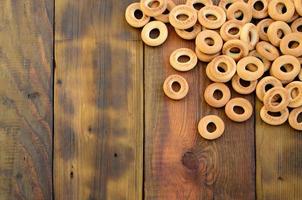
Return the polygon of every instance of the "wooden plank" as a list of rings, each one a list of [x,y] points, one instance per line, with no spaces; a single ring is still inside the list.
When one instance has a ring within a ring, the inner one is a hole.
[[[30,199],[35,200],[52,199],[52,86],[53,28],[53,0],[34,0],[28,1],[2,0],[0,8],[0,108],[1,112],[0,117],[0,199]]]
[[[256,125],[256,158],[257,162],[256,171],[257,172],[256,179],[257,199],[262,200],[297,200],[301,199],[302,193],[302,154],[301,156],[302,148],[302,136],[301,131],[296,131],[290,127],[288,122],[281,126],[271,126],[264,123],[260,118],[259,113],[262,106],[261,102],[257,100],[256,108],[257,106]]]
[[[55,54],[56,61],[55,82],[55,148],[54,171],[55,195],[56,199],[117,199],[142,199],[143,152],[143,45],[139,37],[139,31],[129,27],[124,18],[124,10],[133,0],[122,1],[118,0],[62,0],[56,2],[56,13]]]
[[[253,117],[248,121],[244,123],[235,123],[228,120],[224,113],[223,109],[214,109],[206,105],[202,96],[206,86],[210,83],[205,74],[205,63],[200,63],[194,70],[184,73],[175,72],[169,64],[169,57],[171,52],[176,49],[182,47],[194,48],[194,42],[189,42],[179,39],[170,26],[168,41],[162,46],[157,48],[145,47],[145,54],[145,153],[145,199],[196,199],[237,200],[241,199],[250,200],[255,199],[255,171],[254,138],[254,121]],[[222,117],[226,124],[226,130],[224,134],[220,139],[210,142],[203,139],[198,135],[197,126],[199,119],[203,116],[209,114],[217,114]],[[184,99],[180,101],[173,101],[164,96],[162,89],[162,84],[165,78],[171,74],[180,74],[186,78],[190,87],[189,95]],[[253,103],[254,96],[246,97]],[[177,3],[182,3],[185,1],[177,1]],[[234,92],[233,96],[238,96]]]

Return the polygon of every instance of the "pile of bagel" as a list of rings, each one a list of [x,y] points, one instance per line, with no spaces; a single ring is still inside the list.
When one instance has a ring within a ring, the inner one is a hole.
[[[260,117],[266,123],[272,125],[280,125],[288,122],[293,129],[302,131],[302,0],[222,0],[215,6],[211,0],[187,0],[185,4],[176,5],[172,0],[142,0],[128,5],[125,14],[126,21],[133,27],[141,29],[141,37],[144,43],[149,46],[158,46],[164,43],[168,36],[167,23],[171,24],[179,37],[185,40],[195,40],[195,49],[184,48],[176,49],[170,56],[170,64],[176,71],[185,72],[191,70],[197,66],[198,61],[207,63],[206,70],[207,77],[213,82],[206,87],[203,96],[208,105],[217,108],[224,108],[226,114],[232,121],[243,122],[249,119],[253,113],[253,105],[243,96],[255,92],[258,99],[264,104],[260,111]],[[174,74],[167,77],[163,84],[163,90],[167,97],[174,100],[182,100],[189,92],[189,86],[185,78],[178,74]],[[198,130],[201,136],[210,140],[218,138],[224,133],[225,125],[222,119],[215,115],[203,116],[198,125]],[[231,94],[230,87],[242,96],[233,98]]]

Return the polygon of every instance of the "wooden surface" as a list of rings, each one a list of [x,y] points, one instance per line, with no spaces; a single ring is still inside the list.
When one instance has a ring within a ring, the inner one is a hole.
[[[160,48],[145,47],[145,122],[146,126],[145,131],[145,199],[201,199],[205,200],[210,199],[224,200],[239,199],[255,199],[255,173],[254,138],[254,122],[253,118],[245,123],[234,123],[227,119],[224,113],[223,109],[213,109],[206,105],[202,96],[206,87],[211,82],[206,78],[205,71],[206,63],[201,63],[190,72],[182,73],[177,72],[169,65],[169,56],[175,49],[183,47],[188,47],[194,50],[194,42],[188,42],[181,39],[177,36],[172,28],[170,28],[168,41]],[[208,142],[198,136],[197,126],[199,119],[203,116],[214,113],[222,116],[226,123],[226,131],[222,138],[216,141]],[[162,83],[167,76],[175,73],[180,74],[185,77],[188,81],[190,88],[188,96],[183,101],[173,101],[167,98],[162,91]],[[253,102],[253,97],[248,97],[247,98]]]
[[[9,0],[2,0],[0,7],[0,100],[0,199],[28,199],[35,200],[52,199],[52,110],[52,60],[53,56],[52,51],[53,47],[52,43],[53,7],[53,2],[46,0],[19,1]]]
[[[104,1],[94,0],[63,0],[56,2],[55,56],[56,60],[55,83],[55,140],[54,186],[56,199],[76,199],[80,200],[87,199],[139,199],[142,195],[143,154],[143,46],[137,31],[128,27],[121,13],[131,1],[109,0]]]
[[[281,126],[275,127],[267,125],[261,121],[260,117],[257,114],[256,123],[256,136],[257,158],[257,199],[262,200],[299,200],[302,196],[302,158],[301,154],[302,150],[302,136],[301,131],[296,131],[288,126],[288,122]],[[257,110],[260,111],[262,104],[258,100],[257,105]]]
[[[302,135],[287,126],[274,127],[264,124],[259,117],[261,103],[256,102],[256,112],[250,120],[244,123],[235,123],[228,120],[222,109],[213,109],[206,105],[202,96],[206,86],[210,83],[205,74],[205,63],[201,63],[189,73],[179,73],[172,69],[168,62],[170,53],[180,47],[194,48],[194,43],[180,39],[169,25],[169,37],[165,44],[156,48],[145,46],[140,40],[140,30],[129,27],[124,18],[124,10],[133,0],[21,0],[2,0],[0,7],[0,200],[42,200],[46,199],[71,200],[101,200],[105,199],[120,200],[158,199],[247,200],[300,200],[302,195],[302,146]],[[197,125],[199,119],[208,114],[218,114],[226,121],[226,130],[223,136],[215,141],[207,141],[198,136]],[[162,89],[162,83],[167,76],[175,73],[183,75],[189,81],[190,91],[187,97],[181,101],[173,101],[164,96]],[[255,98],[252,94],[246,97],[253,103]],[[231,96],[239,96],[234,91]],[[178,4],[185,0],[177,0]]]

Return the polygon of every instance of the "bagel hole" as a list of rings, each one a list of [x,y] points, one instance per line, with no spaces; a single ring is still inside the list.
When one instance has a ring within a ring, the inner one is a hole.
[[[302,123],[302,112],[300,112],[297,117],[297,121],[298,123]]]
[[[255,10],[260,11],[264,9],[264,5],[262,1],[256,1],[253,6]]]
[[[143,12],[141,10],[137,9],[136,11],[135,9],[134,15],[136,19],[142,19],[143,15]]]
[[[269,84],[265,85],[264,90],[265,88],[265,92],[266,92],[274,87],[272,84]]]
[[[299,46],[299,42],[295,41],[291,41],[288,43],[288,47],[291,49],[297,48]]]
[[[180,14],[176,16],[177,19],[181,21],[184,21],[188,19],[190,17],[186,14]]]
[[[185,29],[185,31],[190,32],[191,32],[195,29],[193,27],[189,27],[191,28]]]
[[[206,14],[205,16],[208,20],[212,20],[213,21],[217,20],[217,16],[216,16],[212,14]]]
[[[233,110],[236,114],[242,115],[244,113],[244,109],[240,106],[235,106],[234,105]]]
[[[280,2],[278,3],[277,3],[276,7],[277,11],[279,14],[283,14],[287,12],[287,9],[284,3]]]
[[[299,89],[296,87],[292,89],[290,93],[292,99],[296,98],[297,97],[299,93]]]
[[[251,63],[246,66],[246,70],[251,72],[255,72],[259,69],[258,68],[255,64]]]
[[[236,54],[238,54],[242,51],[237,47],[232,47],[230,50],[230,52]]]
[[[283,72],[287,73],[292,71],[294,67],[292,67],[294,66],[290,64],[286,64],[286,65],[281,66],[280,70]]]
[[[272,103],[271,101],[272,105],[274,105],[275,106],[280,104],[282,101],[283,100],[281,95],[279,94],[275,94],[272,99]]]
[[[181,86],[179,82],[175,81],[172,83],[172,90],[175,92],[179,92],[181,88]]]
[[[215,124],[212,122],[210,122],[207,126],[207,130],[210,134],[211,133],[215,132],[217,128]]]
[[[268,27],[264,27],[263,30],[264,33],[267,33],[268,29]]]
[[[251,41],[252,41],[253,35],[251,31],[249,31],[248,36],[248,40]]]
[[[214,40],[212,38],[208,37],[206,38],[205,39],[206,44],[210,45],[208,46],[213,46],[214,44]]]
[[[252,82],[244,80],[240,78],[239,81],[240,85],[244,87],[248,87],[252,84],[250,83]]]
[[[155,39],[159,37],[160,33],[159,29],[155,28],[156,29],[152,29],[149,34],[149,37],[153,39]]]
[[[302,32],[302,25],[299,25],[297,28],[298,33],[299,32]]]
[[[222,91],[217,89],[217,90],[214,91],[213,96],[216,100],[218,100],[222,99],[223,95]]]
[[[148,4],[148,7],[152,8],[156,8],[159,7],[160,3],[158,0],[152,0],[154,1],[150,1]]]
[[[282,115],[281,112],[274,112],[268,111],[268,114],[271,116],[276,117],[280,117]]]
[[[228,33],[232,35],[237,35],[239,32],[240,31],[238,27],[233,27],[229,29]]]
[[[178,57],[177,61],[181,63],[186,63],[190,61],[190,57],[187,55],[182,55]]]
[[[278,30],[277,33],[277,37],[280,39],[282,39],[285,35],[283,31],[282,30]]]
[[[226,72],[228,68],[226,64],[222,62],[218,64],[217,68],[218,72],[225,73]]]
[[[193,4],[194,9],[199,10],[205,6],[203,3],[198,2]]]
[[[228,9],[232,4],[232,2],[228,2],[230,3],[225,4],[225,8]]]
[[[243,20],[244,15],[242,11],[239,10],[234,13],[235,19],[239,20]]]

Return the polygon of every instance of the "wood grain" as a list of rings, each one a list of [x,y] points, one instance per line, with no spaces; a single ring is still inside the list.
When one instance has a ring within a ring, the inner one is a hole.
[[[172,28],[170,26],[168,40],[164,45],[159,48],[145,47],[145,54],[145,138],[145,199],[203,199],[236,200],[242,199],[249,200],[255,199],[255,166],[254,143],[254,118],[244,123],[234,123],[227,119],[222,109],[214,109],[206,105],[202,96],[206,86],[210,83],[205,74],[205,64],[200,62],[195,69],[185,73],[180,73],[173,70],[169,63],[169,57],[171,52],[177,48],[184,47],[194,48],[194,42],[189,42],[179,39]],[[203,139],[198,135],[197,126],[199,119],[203,116],[209,114],[217,114],[223,118],[226,124],[226,130],[224,135],[218,140],[209,142]],[[173,101],[164,96],[162,89],[162,84],[167,75],[176,74],[180,74],[187,79],[190,89],[188,96],[184,100],[178,101]],[[252,95],[247,97],[252,103],[254,98]],[[185,1],[177,1],[177,3],[182,3]],[[232,96],[238,96],[234,92]]]
[[[52,81],[53,23],[53,0],[36,0],[28,1],[2,0],[0,8],[0,106],[1,113],[0,116],[0,199],[28,199],[35,200],[52,199],[52,125],[53,121],[52,116]]]
[[[296,131],[290,127],[288,122],[281,126],[271,126],[264,123],[257,113],[256,120],[256,138],[257,166],[256,168],[257,174],[256,178],[257,182],[257,199],[262,200],[297,200],[301,199],[302,193],[302,158],[301,154],[302,150],[302,136],[301,131]],[[259,101],[257,101],[257,112],[258,114],[263,104]]]
[[[122,1],[118,0],[63,0],[56,2],[56,22],[55,45],[56,68],[55,75],[55,148],[54,172],[55,194],[56,199],[76,199],[80,200],[111,199],[115,200],[124,199],[142,199],[143,149],[143,46],[139,36],[139,31],[129,27],[124,18],[124,11],[131,0]]]

